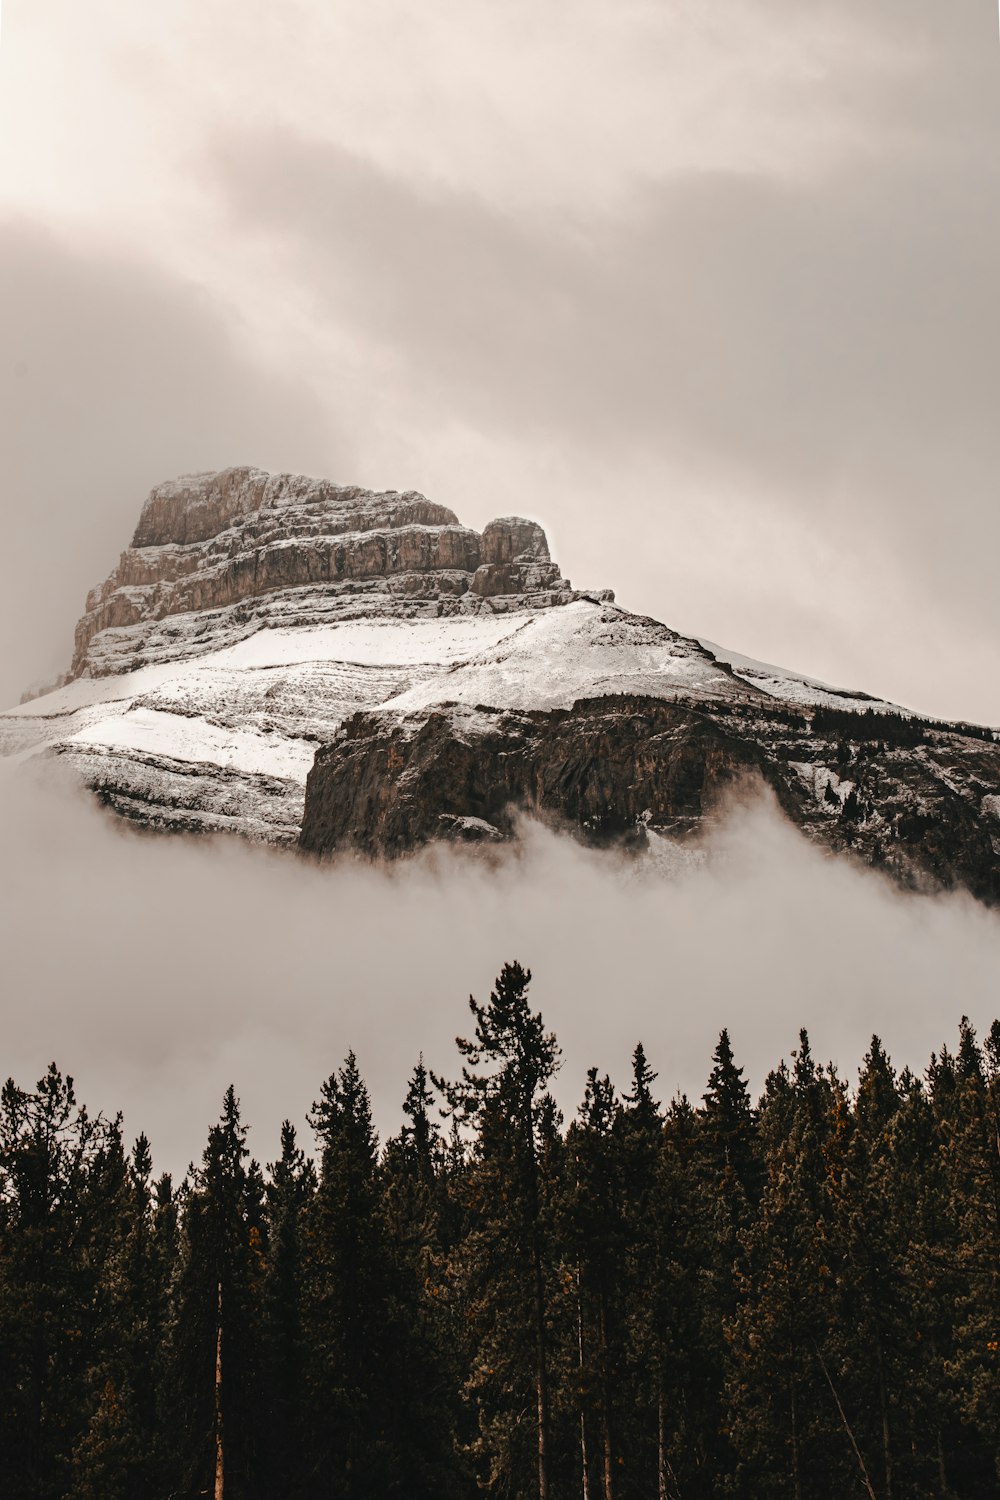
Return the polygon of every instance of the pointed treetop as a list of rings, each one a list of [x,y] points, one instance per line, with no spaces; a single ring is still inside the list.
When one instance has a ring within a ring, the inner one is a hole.
[[[146,1185],[152,1173],[152,1161],[150,1143],[145,1133],[141,1133],[135,1141],[132,1154],[132,1167],[133,1173],[138,1182]]]
[[[801,1088],[807,1087],[816,1081],[817,1069],[812,1053],[807,1029],[801,1028],[799,1034],[799,1048],[792,1053],[794,1064],[793,1074],[796,1085]]]
[[[469,996],[469,1006],[476,1023],[474,1039],[455,1038],[464,1061],[461,1082],[451,1085],[433,1075],[434,1083],[445,1093],[450,1107],[466,1120],[478,1114],[484,1106],[504,1098],[514,1117],[535,1109],[539,1095],[561,1064],[561,1053],[554,1034],[545,1030],[541,1014],[532,1011],[526,998],[532,975],[516,961],[504,964],[485,1006]]]
[[[609,1076],[599,1077],[597,1067],[592,1067],[588,1069],[585,1095],[579,1110],[579,1119],[582,1126],[601,1134],[607,1133],[613,1124],[617,1111],[614,1087]]]
[[[726,1117],[734,1124],[750,1119],[751,1109],[748,1086],[745,1080],[743,1068],[736,1066],[728,1030],[723,1028],[713,1055],[713,1064],[703,1098],[707,1113]]]
[[[377,1150],[377,1141],[372,1124],[370,1098],[358,1068],[355,1053],[351,1049],[338,1073],[331,1074],[321,1088],[320,1100],[314,1103],[308,1119],[325,1154],[337,1145],[359,1150],[363,1155],[373,1159]]]
[[[994,1079],[1000,1072],[1000,1020],[994,1019],[984,1045],[984,1050],[990,1074]]]
[[[630,1091],[623,1096],[624,1102],[633,1116],[641,1122],[659,1122],[660,1104],[653,1098],[652,1085],[659,1075],[649,1066],[642,1041],[636,1044],[632,1057],[632,1083]]]
[[[967,1016],[962,1016],[960,1023],[960,1041],[957,1059],[957,1071],[960,1079],[967,1081],[972,1080],[983,1081],[983,1057],[977,1042],[975,1030]]]
[[[872,1135],[881,1132],[898,1108],[900,1098],[894,1070],[877,1035],[873,1035],[869,1049],[864,1058],[860,1076],[857,1103],[857,1115],[862,1128]]]

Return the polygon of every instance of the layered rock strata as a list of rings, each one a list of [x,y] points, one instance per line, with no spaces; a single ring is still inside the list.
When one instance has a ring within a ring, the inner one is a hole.
[[[919,720],[892,705],[727,653],[615,606],[611,592],[574,592],[551,559],[543,529],[523,517],[503,516],[478,533],[416,492],[383,493],[242,467],[157,486],[115,571],[87,600],[69,672],[58,688],[0,716],[0,754],[59,756],[110,808],[144,827],[181,832],[228,832],[326,857],[344,849],[370,856],[398,855],[439,838],[502,840],[513,837],[524,811],[594,842],[684,840],[701,830],[734,782],[764,784],[808,838],[883,867],[901,884],[922,888],[965,887],[986,902],[1000,901],[1000,747],[991,731]]]
[[[514,517],[493,521],[482,535],[460,524],[452,511],[413,492],[374,492],[292,475],[273,475],[247,467],[216,473],[191,476],[155,487],[144,506],[133,540],[106,581],[91,592],[77,629],[70,677],[109,674],[163,659],[193,655],[276,623],[296,625],[375,613],[405,615],[477,610],[488,600],[505,609],[514,596],[538,608],[566,602],[575,595],[550,558],[543,530],[535,523]]]

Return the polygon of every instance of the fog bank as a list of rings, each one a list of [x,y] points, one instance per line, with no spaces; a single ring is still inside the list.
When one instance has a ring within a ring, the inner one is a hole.
[[[0,977],[5,1013],[0,1071],[29,1087],[52,1059],[76,1078],[79,1096],[93,1109],[124,1110],[126,1132],[150,1134],[157,1168],[180,1171],[201,1149],[227,1083],[236,1083],[258,1159],[273,1160],[282,1117],[301,1122],[322,1081],[353,1047],[371,1091],[379,1132],[396,1130],[408,1074],[420,1051],[437,1072],[457,1069],[454,1035],[467,1033],[469,991],[484,999],[502,962],[516,957],[533,971],[532,1001],[558,1035],[566,1058],[555,1091],[566,1113],[576,1110],[588,1065],[597,1064],[624,1087],[634,1042],[643,1040],[665,1100],[680,1090],[700,1098],[718,1031],[726,1025],[755,1090],[806,1025],[818,1056],[834,1058],[851,1079],[873,1030],[881,1035],[895,1062],[923,1070],[931,1050],[953,1039],[961,1013],[987,1027],[995,1014],[1000,920],[965,898],[905,898],[875,876],[817,852],[765,802],[733,806],[696,856],[678,859],[665,850],[629,864],[529,825],[521,847],[492,866],[466,853],[438,852],[385,869],[347,861],[322,868],[232,841],[198,842],[136,834],[116,823],[51,768],[19,767],[0,776]]]

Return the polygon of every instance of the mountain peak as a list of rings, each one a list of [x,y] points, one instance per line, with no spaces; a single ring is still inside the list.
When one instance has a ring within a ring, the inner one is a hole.
[[[103,584],[91,591],[77,628],[70,677],[107,675],[148,662],[199,655],[280,623],[303,624],[364,615],[396,617],[481,610],[489,600],[508,610],[518,600],[530,609],[565,604],[578,596],[550,558],[544,531],[536,522],[512,516],[492,521],[482,534],[460,524],[453,511],[413,491],[374,491],[294,474],[273,474],[249,466],[189,475],[155,486],[145,503],[131,544]]]
[[[107,580],[91,593],[77,631],[71,672],[60,687],[0,716],[0,754],[58,754],[111,808],[146,827],[195,832],[226,831],[324,854],[348,847],[373,855],[402,853],[434,838],[514,838],[519,808],[593,840],[685,839],[698,833],[730,788],[748,778],[767,786],[794,824],[823,847],[855,853],[913,887],[965,886],[985,900],[1000,901],[1000,750],[991,731],[922,721],[886,702],[834,689],[679,635],[665,625],[615,606],[612,593],[575,592],[552,560],[543,528],[533,519],[508,514],[477,532],[416,491],[377,491],[244,467],[182,477],[157,486],[146,500],[132,542]]]
[[[458,525],[457,517],[449,508],[431,503],[417,491],[376,493],[357,486],[337,485],[329,481],[291,473],[272,473],[247,465],[181,476],[155,486],[143,506],[132,544],[133,548],[206,542],[256,513],[303,509],[308,511],[317,528],[336,531],[398,525],[422,517],[426,524]]]

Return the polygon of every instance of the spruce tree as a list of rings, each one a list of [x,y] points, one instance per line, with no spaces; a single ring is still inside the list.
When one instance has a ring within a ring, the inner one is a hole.
[[[767,1174],[758,1214],[743,1236],[745,1255],[739,1278],[740,1304],[731,1325],[728,1391],[733,1439],[740,1461],[737,1478],[744,1494],[787,1493],[794,1500],[818,1500],[847,1492],[858,1476],[852,1461],[852,1413],[847,1411],[826,1357],[832,1267],[825,1261],[824,1220],[828,1212],[824,1150],[833,1129],[839,1085],[817,1068],[804,1030],[791,1072],[784,1064],[769,1076],[760,1109],[760,1128]]]
[[[281,1126],[279,1160],[269,1167],[265,1198],[268,1229],[264,1259],[261,1338],[262,1354],[263,1425],[259,1450],[264,1494],[299,1494],[306,1480],[308,1443],[305,1421],[307,1343],[303,1302],[307,1249],[307,1223],[316,1190],[316,1171],[297,1143],[295,1129],[287,1119]]]
[[[64,1077],[53,1063],[32,1092],[8,1080],[0,1096],[0,1493],[30,1500],[61,1500],[72,1483],[72,1453],[85,1432],[94,1404],[92,1371],[107,1331],[100,1326],[97,1304],[100,1273],[109,1230],[104,1194],[87,1190],[91,1171],[98,1175],[120,1145],[118,1127],[77,1104],[72,1077]]]
[[[662,1359],[661,1321],[650,1317],[650,1294],[657,1279],[661,1248],[656,1201],[662,1144],[663,1115],[652,1091],[657,1075],[648,1062],[642,1042],[633,1049],[631,1087],[624,1095],[616,1123],[624,1240],[623,1295],[625,1316],[631,1336],[627,1398],[632,1408],[629,1477],[651,1494],[650,1476],[655,1475],[658,1490],[666,1474],[666,1392]]]
[[[996,1472],[1000,1477],[1000,1334],[1000,1091],[1000,1077],[997,1072],[1000,1028],[993,1027],[985,1057],[968,1018],[963,1018],[947,1098],[939,1075],[935,1092],[943,1106],[941,1123],[949,1181],[950,1204],[956,1230],[958,1277],[954,1358],[950,1366],[970,1448],[984,1442]]]
[[[623,1440],[618,1419],[624,1361],[624,1311],[622,1298],[626,1247],[618,1141],[614,1130],[619,1110],[611,1080],[589,1069],[584,1100],[567,1136],[568,1174],[562,1221],[563,1238],[575,1281],[577,1344],[577,1390],[581,1484],[586,1493],[614,1500]]]
[[[179,1433],[175,1485],[181,1494],[206,1492],[221,1500],[251,1500],[258,1494],[257,1438],[260,1426],[260,1340],[259,1309],[263,1272],[263,1190],[258,1168],[249,1160],[246,1134],[233,1086],[226,1090],[220,1120],[210,1131],[201,1164],[184,1195],[173,1302],[169,1375],[171,1404],[167,1414]]]
[[[550,1494],[549,1294],[544,1236],[546,1186],[540,1164],[540,1128],[552,1112],[546,1089],[561,1060],[556,1040],[527,1002],[531,973],[515,962],[504,965],[485,1006],[469,996],[475,1027],[473,1039],[456,1039],[463,1062],[460,1081],[449,1085],[438,1080],[454,1112],[476,1130],[474,1167],[465,1184],[475,1200],[477,1225],[456,1251],[453,1269],[471,1310],[477,1347],[468,1385],[480,1409],[480,1451],[486,1483],[528,1493],[528,1474],[534,1469],[532,1489],[543,1500]],[[529,1401],[534,1409],[532,1455],[522,1448],[519,1429],[510,1423],[511,1413]]]

